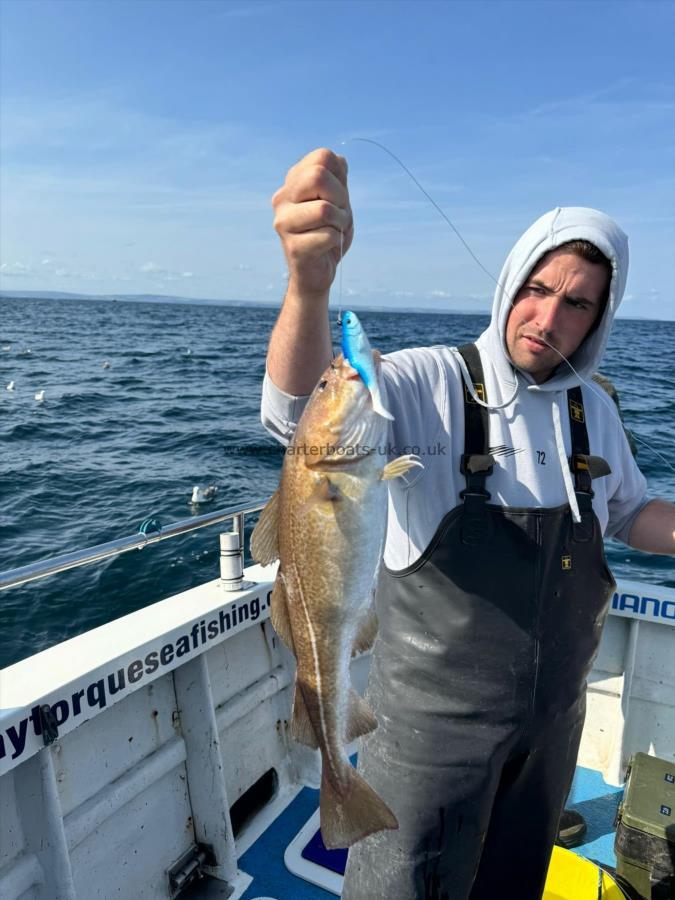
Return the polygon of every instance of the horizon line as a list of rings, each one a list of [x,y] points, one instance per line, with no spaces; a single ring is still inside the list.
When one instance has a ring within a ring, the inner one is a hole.
[[[284,299],[276,301],[210,298],[193,298],[176,295],[148,294],[84,294],[76,292],[42,291],[8,291],[0,288],[0,299],[11,300],[27,300],[31,299],[57,301],[80,300],[97,302],[150,303],[165,303],[173,305],[205,305],[266,308],[271,309],[280,309]],[[336,311],[342,306],[346,309],[351,307],[368,312],[455,315],[477,315],[490,316],[491,309],[481,310],[426,307],[399,307],[375,306],[359,302],[348,305],[329,301],[328,309]],[[615,318],[625,320],[674,322],[675,318],[667,318],[643,315],[623,315],[617,314]]]

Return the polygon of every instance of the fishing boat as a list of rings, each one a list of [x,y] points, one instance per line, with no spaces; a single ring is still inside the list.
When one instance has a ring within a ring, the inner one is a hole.
[[[346,851],[325,851],[318,832],[318,753],[293,742],[289,729],[295,662],[271,627],[269,606],[276,566],[244,566],[246,519],[264,506],[264,501],[222,509],[163,527],[146,521],[137,535],[1,573],[0,590],[138,549],[206,527],[228,527],[220,536],[220,571],[210,580],[17,662],[0,672],[0,896],[5,900],[164,900],[168,898],[229,898],[233,900],[317,900],[340,894]],[[624,895],[614,881],[613,825],[628,760],[637,750],[675,761],[675,675],[672,665],[675,590],[623,580],[616,589],[597,658],[588,683],[588,713],[570,803],[588,822],[586,841],[575,853],[555,848],[544,900],[617,900]],[[353,658],[352,679],[359,692],[365,688],[370,660],[368,653]]]

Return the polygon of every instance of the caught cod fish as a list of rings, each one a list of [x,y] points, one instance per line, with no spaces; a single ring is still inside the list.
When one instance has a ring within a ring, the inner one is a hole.
[[[349,671],[350,656],[372,646],[377,629],[373,598],[385,537],[387,497],[386,480],[403,475],[420,460],[403,456],[387,464],[383,451],[387,432],[386,418],[374,411],[371,393],[354,367],[341,355],[330,365],[312,393],[284,459],[280,485],[262,513],[251,540],[252,557],[264,565],[279,559],[280,565],[271,600],[272,626],[297,658],[297,671],[291,730],[297,741],[321,750],[322,764],[320,803],[321,834],[327,848],[348,847],[377,830],[398,828],[398,822],[387,805],[350,764],[345,745],[378,727],[369,706],[351,686]],[[379,367],[379,358],[366,346],[370,363]]]

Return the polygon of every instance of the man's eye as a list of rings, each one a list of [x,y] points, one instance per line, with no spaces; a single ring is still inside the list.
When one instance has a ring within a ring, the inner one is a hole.
[[[542,288],[535,286],[530,286],[530,291],[536,294],[540,295],[544,294],[544,290]]]

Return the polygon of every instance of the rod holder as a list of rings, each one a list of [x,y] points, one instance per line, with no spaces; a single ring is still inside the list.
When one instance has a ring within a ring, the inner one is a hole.
[[[229,532],[220,533],[220,575],[223,588],[228,591],[237,591],[242,589],[243,581],[243,535],[240,530]]]

